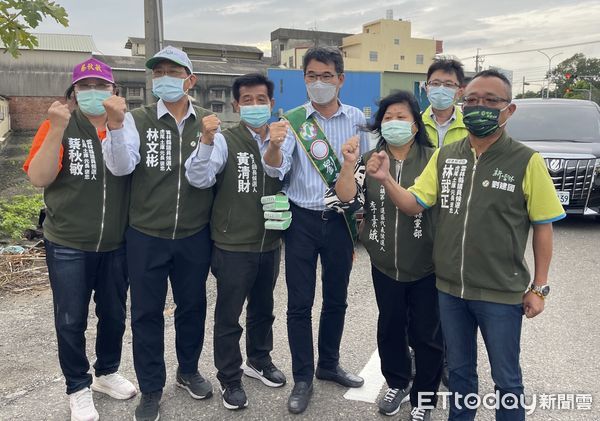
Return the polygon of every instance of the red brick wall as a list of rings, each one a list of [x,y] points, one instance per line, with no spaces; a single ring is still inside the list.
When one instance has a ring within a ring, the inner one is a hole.
[[[53,102],[57,100],[64,102],[64,97],[9,97],[9,106],[11,122],[11,129],[16,131],[21,130],[36,130],[44,119],[46,119],[48,109]]]

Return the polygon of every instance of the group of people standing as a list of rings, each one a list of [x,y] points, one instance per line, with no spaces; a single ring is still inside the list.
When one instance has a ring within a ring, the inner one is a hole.
[[[294,384],[287,403],[290,413],[304,413],[311,399],[314,377],[349,387],[362,387],[364,379],[341,368],[340,350],[355,243],[358,236],[369,253],[378,310],[377,344],[388,389],[378,404],[381,414],[395,415],[404,401],[411,400],[411,420],[430,420],[446,358],[451,393],[477,393],[476,332],[480,328],[490,357],[493,380],[501,394],[523,395],[519,356],[521,316],[533,317],[543,310],[552,245],[552,221],[565,217],[541,157],[505,134],[503,126],[515,109],[508,80],[496,71],[483,71],[466,86],[461,64],[452,60],[434,61],[427,74],[427,91],[431,106],[421,114],[413,94],[401,91],[381,99],[377,113],[369,125],[360,109],[342,103],[338,97],[344,82],[343,57],[337,48],[315,47],[304,55],[303,70],[309,101],[285,114],[280,121],[269,124],[274,106],[274,83],[260,73],[241,76],[233,84],[234,110],[240,113],[240,124],[222,131],[218,116],[193,104],[186,93],[198,81],[187,54],[169,45],[148,61],[157,103],[128,112],[108,66],[92,58],[76,66],[65,104],[54,102],[36,136],[25,169],[33,185],[43,187],[47,212],[44,229],[61,368],[66,379],[72,420],[99,420],[91,390],[125,400],[137,394],[137,387],[118,373],[125,322],[127,288],[130,289],[134,365],[141,396],[134,419],[157,421],[166,375],[164,356],[164,308],[169,281],[175,303],[176,384],[197,400],[212,396],[213,385],[197,371],[205,332],[207,275],[212,270],[217,288],[214,328],[214,359],[224,407],[234,410],[249,405],[241,377],[245,374],[271,387],[282,387],[288,379],[272,361],[274,292],[284,242],[287,292],[287,326]],[[262,199],[285,194],[293,220],[286,231],[266,229]],[[93,293],[98,318],[95,371],[91,376],[85,346],[88,306]],[[315,362],[312,317],[319,257],[323,295]],[[533,228],[535,274],[532,285],[523,257],[530,224]],[[473,420],[476,412],[456,402],[450,412],[450,420]],[[524,411],[518,407],[498,409],[498,420],[524,420]],[[246,360],[242,357],[240,316],[246,301]],[[412,385],[409,345],[415,352],[416,373]],[[369,131],[378,136],[377,148],[369,150]],[[357,228],[355,212],[364,209],[362,227]],[[464,93],[463,112],[455,103]]]

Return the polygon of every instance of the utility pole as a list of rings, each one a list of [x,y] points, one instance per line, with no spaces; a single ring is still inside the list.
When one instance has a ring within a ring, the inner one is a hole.
[[[549,98],[550,96],[550,85],[551,81],[550,77],[551,71],[551,62],[553,58],[563,53],[561,52],[557,53],[551,56],[550,57],[549,55],[540,50],[536,51],[544,55],[548,60],[549,64],[547,78],[546,76],[547,82],[547,96],[545,97]],[[543,99],[543,94],[542,97]]]
[[[147,61],[163,48],[163,25],[162,0],[144,0],[145,39],[145,57]],[[147,105],[155,102],[154,96],[151,94],[152,90],[152,76],[151,71],[146,70],[146,84],[145,97]]]
[[[477,48],[477,51],[475,59],[476,61],[475,71],[477,74],[480,70],[479,64],[480,62],[480,56],[479,54],[480,48]]]
[[[530,85],[531,84],[525,81],[525,76],[523,76],[522,89],[522,95],[524,99],[525,91],[525,87],[526,85]]]

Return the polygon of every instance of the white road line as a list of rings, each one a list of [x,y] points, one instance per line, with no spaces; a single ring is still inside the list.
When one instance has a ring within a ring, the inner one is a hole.
[[[372,403],[375,403],[381,389],[385,382],[385,379],[382,374],[378,350],[376,349],[359,375],[364,378],[364,385],[359,388],[351,388],[344,394],[344,398],[350,400],[354,400]]]

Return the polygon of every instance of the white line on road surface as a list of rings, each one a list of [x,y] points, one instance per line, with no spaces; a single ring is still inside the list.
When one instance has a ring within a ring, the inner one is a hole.
[[[364,378],[364,385],[359,388],[351,388],[344,394],[344,398],[348,400],[354,400],[372,403],[375,403],[385,380],[381,372],[380,360],[377,348],[359,375]]]

